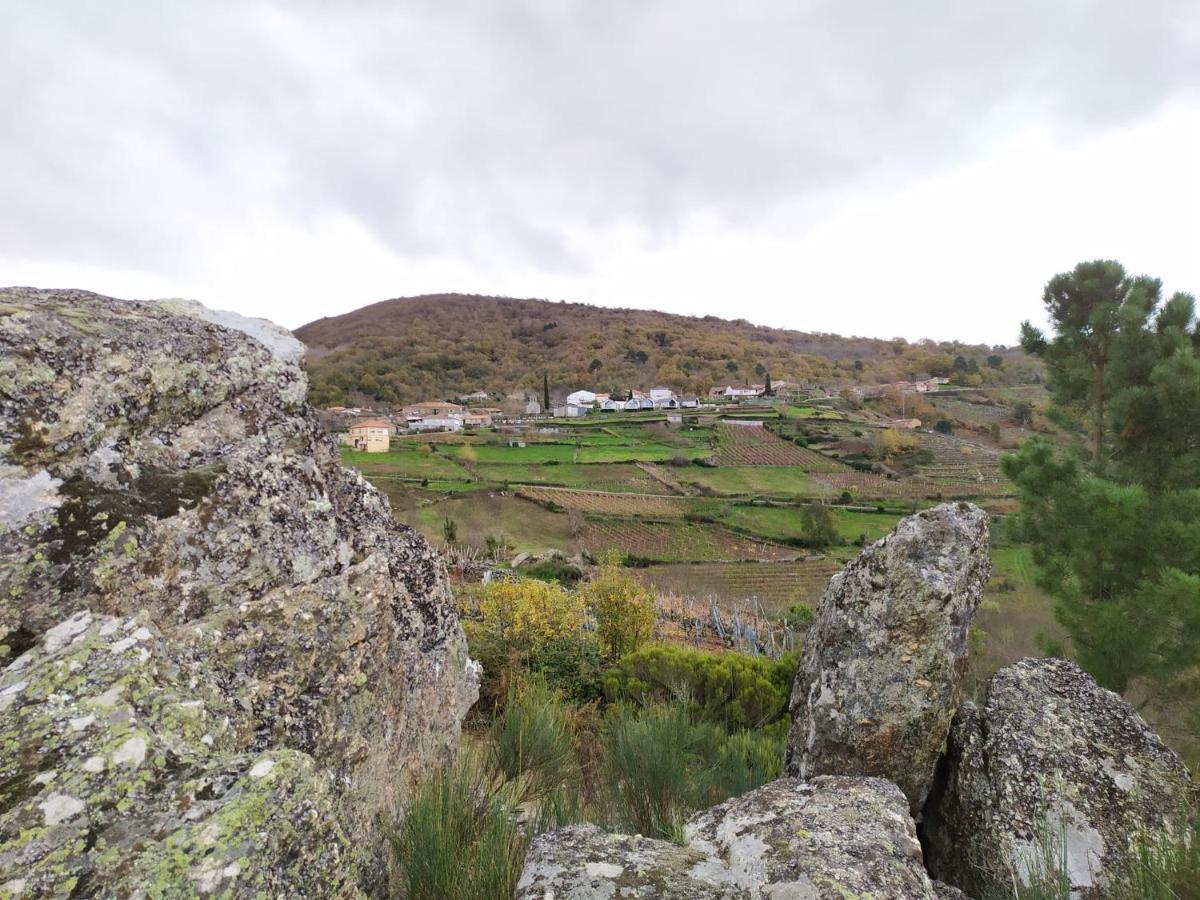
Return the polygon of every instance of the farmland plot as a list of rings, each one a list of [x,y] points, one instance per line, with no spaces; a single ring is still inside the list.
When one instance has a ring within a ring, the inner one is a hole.
[[[723,424],[719,430],[717,462],[723,466],[795,466],[810,472],[832,472],[843,471],[845,467],[817,452],[782,439],[759,425],[733,425]]]
[[[756,541],[715,526],[690,523],[671,524],[609,519],[588,520],[581,539],[583,546],[594,554],[612,551],[652,560],[674,561],[775,560],[793,558],[798,553],[795,549],[764,541]]]
[[[421,480],[458,480],[470,478],[470,473],[455,460],[450,459],[443,453],[422,452],[416,449],[397,447],[385,453],[369,453],[343,448],[341,452],[343,462],[361,471],[366,478]]]
[[[640,516],[655,518],[683,518],[689,511],[689,502],[684,498],[670,495],[608,492],[546,487],[521,487],[519,494],[537,502],[553,504],[564,509],[574,510],[587,514],[630,518]]]
[[[926,476],[890,479],[881,475],[854,471],[841,474],[820,474],[813,477],[835,491],[849,491],[855,496],[868,499],[903,499],[914,500],[958,497],[1001,496],[1013,492],[1013,486],[1005,481],[992,481],[960,478],[934,479]]]
[[[652,566],[635,572],[638,578],[661,593],[680,597],[711,598],[723,604],[734,604],[757,598],[769,615],[782,616],[794,602],[814,604],[832,576],[842,568],[842,563],[828,558],[796,561],[672,564]]]
[[[538,485],[579,488],[606,491],[645,493],[656,493],[661,489],[660,484],[633,464],[569,464],[547,465],[507,463],[481,463],[475,465],[475,471],[480,478],[492,483],[508,483],[514,485]]]
[[[721,466],[713,468],[676,469],[675,477],[681,482],[689,484],[710,495],[719,495],[786,498],[807,497],[825,497],[837,494],[833,489],[817,480],[826,476],[809,475],[800,468],[793,466]]]

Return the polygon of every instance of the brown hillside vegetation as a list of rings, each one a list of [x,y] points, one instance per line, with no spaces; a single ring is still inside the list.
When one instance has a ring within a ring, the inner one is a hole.
[[[482,390],[505,394],[521,388],[541,393],[543,373],[548,376],[555,403],[580,386],[615,392],[661,384],[698,394],[717,384],[771,380],[807,384],[873,384],[934,374],[951,374],[958,355],[973,364],[966,376],[978,383],[1016,383],[1030,380],[1036,368],[1019,349],[1004,350],[962,344],[857,338],[756,326],[744,320],[690,317],[651,311],[605,308],[576,303],[457,294],[439,294],[383,301],[337,317],[323,318],[297,329],[296,335],[310,347],[308,366],[317,405],[364,401],[403,403]]]

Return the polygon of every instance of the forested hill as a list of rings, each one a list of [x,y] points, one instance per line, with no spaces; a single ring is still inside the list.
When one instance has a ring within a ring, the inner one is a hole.
[[[314,403],[325,405],[370,400],[395,404],[460,395],[479,390],[506,394],[524,388],[540,391],[545,373],[557,400],[579,386],[614,392],[660,384],[700,394],[715,384],[763,381],[768,371],[773,380],[817,384],[878,383],[935,374],[953,374],[957,356],[960,381],[1013,383],[1030,379],[1037,366],[1019,351],[961,344],[856,338],[756,326],[744,320],[690,317],[651,311],[605,308],[576,303],[457,294],[440,294],[386,300],[340,316],[319,319],[294,332],[310,349],[308,361]]]

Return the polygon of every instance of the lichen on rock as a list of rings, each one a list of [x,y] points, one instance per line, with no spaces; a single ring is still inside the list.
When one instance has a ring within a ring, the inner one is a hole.
[[[685,846],[637,836],[607,834],[592,826],[576,826],[537,837],[531,845],[518,889],[518,899],[627,897],[662,898],[805,898],[809,900],[843,900],[848,897],[932,900],[939,895],[922,865],[922,852],[905,797],[896,786],[882,779],[822,776],[808,783],[786,777],[693,816],[684,826]]]
[[[266,323],[224,319],[189,306],[121,301],[82,292],[0,289],[0,586],[0,666],[6,666],[0,701],[0,885],[21,875],[34,843],[27,829],[51,829],[59,843],[40,857],[46,894],[59,893],[72,878],[110,878],[95,822],[123,803],[117,832],[148,848],[123,876],[130,885],[197,852],[189,829],[163,826],[159,804],[197,780],[209,782],[186,822],[215,821],[253,793],[255,761],[277,762],[266,829],[250,863],[217,854],[235,881],[275,895],[294,852],[320,873],[324,864],[304,849],[323,834],[337,859],[338,883],[359,873],[374,888],[382,879],[377,819],[394,815],[415,779],[450,755],[478,686],[440,560],[419,534],[394,522],[385,499],[357,473],[345,468],[304,400],[307,388],[294,337]],[[131,704],[123,678],[149,694],[180,697],[169,712],[130,707],[119,724],[87,698]],[[119,629],[130,646],[106,654],[132,668],[101,691],[109,657],[93,649]],[[156,859],[142,826],[167,834],[174,860]],[[29,673],[43,680],[65,664],[69,669],[57,690],[40,694]],[[90,735],[98,727],[127,737],[120,747],[92,745]],[[203,883],[224,890],[215,870],[205,869]],[[72,707],[69,718],[57,717],[56,703]],[[63,837],[65,827],[96,837]],[[56,862],[65,853],[77,875]]]
[[[925,821],[930,867],[936,876],[977,896],[988,896],[1063,870],[1069,878],[1073,897],[1102,898],[1105,884],[1129,862],[1130,844],[1181,827],[1183,810],[1196,790],[1181,760],[1119,696],[1102,688],[1076,664],[1058,659],[1026,659],[995,673],[981,707],[965,702],[954,719],[947,752],[945,781],[930,799]]]
[[[792,726],[788,738],[786,772],[805,778],[825,774],[881,776],[896,782],[908,798],[914,812],[919,812],[932,783],[936,765],[958,701],[968,653],[968,631],[990,573],[987,513],[970,503],[946,503],[901,520],[891,534],[866,549],[830,581],[818,604],[807,634],[791,698]]]

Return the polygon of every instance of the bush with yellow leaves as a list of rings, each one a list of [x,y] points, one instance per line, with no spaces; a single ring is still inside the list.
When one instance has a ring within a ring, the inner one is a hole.
[[[595,618],[601,653],[608,661],[614,661],[638,648],[650,638],[657,615],[655,593],[622,569],[617,557],[609,556],[603,560],[599,573],[579,589],[584,602]]]
[[[498,581],[463,589],[459,595],[462,623],[468,639],[471,654],[482,663],[484,670],[484,692],[499,700],[508,691],[514,676],[531,670],[548,649],[583,641],[584,603],[578,593],[564,589],[559,584],[530,579]]]

